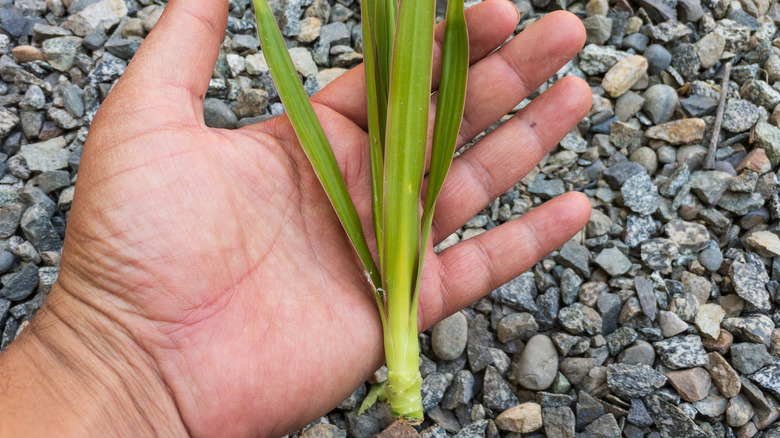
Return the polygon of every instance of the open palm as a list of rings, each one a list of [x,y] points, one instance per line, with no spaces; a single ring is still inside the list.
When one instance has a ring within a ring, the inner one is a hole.
[[[109,316],[143,351],[167,388],[187,430],[194,436],[264,436],[284,434],[327,412],[369,376],[382,362],[382,336],[376,309],[361,272],[360,265],[285,116],[234,131],[210,129],[203,124],[202,103],[227,20],[227,0],[171,0],[160,21],[96,116],[84,152],[68,228],[60,278],[53,292],[54,302],[74,299]],[[576,194],[565,195],[518,219],[434,255],[432,248],[528,172],[586,112],[591,98],[588,87],[578,78],[565,78],[455,161],[448,181],[444,186],[428,251],[420,301],[420,325],[423,329],[474,301],[525,270],[571,237],[589,219],[588,201]],[[566,13],[551,14],[494,53],[515,28],[517,16],[508,2],[497,0],[483,3],[468,10],[472,62],[461,144],[487,128],[543,82],[579,50],[585,35],[578,19]],[[341,77],[313,98],[316,110],[330,140],[368,235],[371,231],[369,167],[362,68],[357,68]]]

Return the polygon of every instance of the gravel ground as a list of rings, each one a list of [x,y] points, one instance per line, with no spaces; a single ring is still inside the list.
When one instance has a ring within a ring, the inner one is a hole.
[[[518,217],[546,200],[573,189],[589,196],[595,210],[585,230],[529,271],[421,335],[425,421],[417,430],[425,437],[653,437],[676,438],[735,437],[780,437],[780,314],[774,311],[780,304],[780,197],[777,184],[780,149],[780,5],[764,0],[588,0],[513,0],[522,16],[517,33],[551,10],[566,9],[581,17],[589,34],[586,47],[531,98],[565,75],[581,76],[591,84],[594,108],[527,177],[439,245],[439,250]],[[96,109],[160,15],[165,2],[154,0],[0,0],[0,282],[0,325],[4,349],[35,314],[57,276],[60,250],[83,144]],[[283,112],[259,47],[249,0],[231,0],[228,33],[204,104],[207,125],[231,129],[267,119]],[[295,64],[310,95],[362,60],[358,4],[354,0],[280,0],[274,3]],[[294,436],[332,437],[408,436],[412,431],[391,425],[388,407],[380,402],[362,416],[356,411],[371,385],[367,382],[332,412]],[[704,159],[711,140],[719,145],[712,164]],[[371,383],[384,379],[380,369]]]

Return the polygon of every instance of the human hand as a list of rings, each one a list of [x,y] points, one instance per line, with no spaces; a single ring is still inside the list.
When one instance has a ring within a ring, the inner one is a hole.
[[[135,429],[167,436],[188,433],[195,436],[278,436],[302,426],[333,408],[382,364],[382,335],[376,308],[353,251],[285,116],[233,131],[205,128],[201,103],[215,63],[227,19],[227,0],[173,0],[97,114],[84,150],[64,248],[59,280],[36,320],[0,360],[0,369],[10,369],[17,357],[36,357],[37,365],[24,375],[49,382],[50,388],[27,388],[26,395],[45,394],[64,403],[66,415],[55,409],[45,418],[0,422],[20,432],[66,424],[78,431]],[[423,330],[523,272],[574,235],[589,219],[589,203],[581,194],[567,194],[515,220],[433,255],[433,247],[522,177],[586,114],[591,98],[589,87],[578,78],[565,78],[455,160],[436,211],[420,294],[419,325]],[[509,2],[489,0],[468,10],[472,61],[465,114],[460,139],[462,145],[496,121],[567,62],[583,45],[584,31],[579,19],[567,13],[552,13],[494,53],[515,28],[517,16]],[[371,226],[369,167],[362,68],[355,68],[312,98],[368,234]],[[26,409],[34,409],[40,400],[27,400]]]

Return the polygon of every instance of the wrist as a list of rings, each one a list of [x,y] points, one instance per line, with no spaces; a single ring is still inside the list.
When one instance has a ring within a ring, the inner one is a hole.
[[[153,361],[122,327],[90,306],[74,298],[55,285],[48,299],[33,321],[0,357],[0,436],[19,436],[42,435],[56,431],[63,436],[186,436],[187,432],[181,420],[175,403]]]

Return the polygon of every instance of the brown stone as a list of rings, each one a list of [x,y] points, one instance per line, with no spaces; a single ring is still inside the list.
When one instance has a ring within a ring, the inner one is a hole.
[[[745,243],[749,249],[763,257],[776,257],[780,256],[780,238],[774,233],[770,231],[760,231],[749,234],[745,240]]]
[[[727,354],[732,344],[734,339],[732,334],[725,330],[721,329],[720,334],[717,339],[711,339],[707,337],[702,337],[702,341],[703,345],[707,350],[714,351],[722,355]]]
[[[495,420],[495,424],[499,429],[512,432],[523,433],[531,433],[541,428],[543,424],[542,417],[542,410],[539,404],[532,402],[527,402],[508,409],[500,414]]]
[[[601,85],[611,97],[616,98],[627,92],[633,86],[646,74],[648,66],[647,59],[639,55],[634,55],[613,65],[605,75]]]
[[[712,381],[724,397],[729,398],[733,397],[739,393],[741,388],[741,383],[739,376],[723,356],[716,352],[712,352],[708,354],[709,364],[705,367],[708,371]]]
[[[730,400],[726,413],[726,420],[728,425],[732,427],[741,427],[747,424],[754,415],[755,413],[753,408],[745,395],[739,394]]]
[[[765,173],[771,170],[771,164],[764,149],[759,148],[755,148],[743,158],[735,170],[738,174],[745,170],[751,170],[759,174]]]
[[[255,117],[264,113],[266,108],[268,105],[268,94],[265,90],[259,89],[247,89],[242,91],[237,100],[237,103],[232,111],[240,118]]]
[[[758,432],[757,426],[753,422],[749,422],[741,427],[735,430],[737,438],[751,438],[756,436]]]
[[[684,271],[680,279],[684,291],[693,294],[697,301],[699,306],[703,305],[708,301],[712,287],[710,282],[705,278],[691,273],[687,271]]]
[[[672,386],[675,388],[682,398],[689,402],[695,402],[705,398],[708,394],[712,383],[710,375],[704,368],[698,367],[679,371],[671,371],[665,374]]]
[[[346,432],[334,425],[330,424],[320,424],[310,428],[306,430],[302,433],[301,438],[318,438],[335,437],[345,433]]]
[[[689,118],[669,122],[649,128],[645,133],[646,137],[653,139],[662,140],[675,145],[692,144],[699,143],[703,137],[706,124],[704,120],[699,118]]]
[[[780,357],[780,329],[777,328],[773,330],[770,338],[770,342],[769,353],[775,356]]]
[[[38,48],[28,45],[20,45],[12,49],[12,53],[14,57],[18,63],[24,63],[34,61],[44,61],[45,59],[43,52]]]
[[[313,17],[305,17],[301,22],[297,37],[298,41],[305,43],[310,43],[317,39],[320,33],[321,26],[321,22],[319,18]]]
[[[723,295],[717,300],[726,313],[726,317],[736,316],[740,315],[745,305],[745,301],[740,297],[736,294],[729,294],[727,295]]]
[[[780,104],[776,105],[771,114],[769,118],[769,123],[774,126],[780,126]]]
[[[418,434],[415,429],[408,424],[403,423],[398,421],[394,421],[388,428],[376,435],[376,438],[414,438],[418,436]]]

